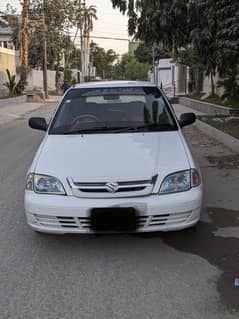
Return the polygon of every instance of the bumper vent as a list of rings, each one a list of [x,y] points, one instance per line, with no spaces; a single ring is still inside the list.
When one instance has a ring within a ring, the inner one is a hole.
[[[53,216],[39,215],[35,214],[35,216],[37,223],[45,228],[53,229],[80,230],[83,232],[87,232],[90,231],[90,217],[71,217]],[[142,216],[138,216],[137,219],[138,230],[149,230],[154,227],[158,229],[161,225],[163,229],[166,226],[175,225],[179,225],[184,223],[191,217],[191,212],[185,212],[187,213],[168,214],[162,215]]]

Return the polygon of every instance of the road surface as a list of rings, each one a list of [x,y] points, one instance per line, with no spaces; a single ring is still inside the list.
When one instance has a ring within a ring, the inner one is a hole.
[[[193,152],[202,169],[205,187],[205,198],[202,219],[197,228],[179,232],[132,235],[101,235],[96,236],[62,235],[40,235],[30,230],[26,224],[23,207],[24,179],[28,167],[43,135],[40,131],[31,130],[27,126],[27,118],[31,115],[50,116],[54,108],[44,106],[38,110],[0,126],[0,212],[1,216],[0,235],[0,319],[7,319],[128,319],[170,319],[180,318],[233,319],[239,317],[239,288],[234,287],[234,279],[239,276],[239,156],[232,153],[223,146],[197,131],[195,127],[189,127],[184,130]]]

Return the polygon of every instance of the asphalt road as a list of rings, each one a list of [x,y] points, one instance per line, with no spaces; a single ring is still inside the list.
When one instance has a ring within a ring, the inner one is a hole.
[[[234,287],[234,279],[239,276],[239,158],[221,145],[205,136],[192,127],[184,129],[194,154],[201,166],[205,185],[205,199],[202,219],[196,229],[163,234],[79,236],[65,235],[61,236],[51,235],[40,235],[30,230],[26,225],[23,206],[24,178],[35,151],[43,135],[38,131],[33,131],[26,126],[28,114],[25,118],[20,118],[0,127],[0,315],[0,319],[69,319],[152,319],[183,318],[230,319],[239,317],[239,288]],[[50,114],[54,108],[45,106],[33,113],[35,115]]]

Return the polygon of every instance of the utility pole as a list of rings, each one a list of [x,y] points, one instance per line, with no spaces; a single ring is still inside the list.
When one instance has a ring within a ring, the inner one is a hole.
[[[86,4],[85,0],[81,0],[79,1],[80,11],[80,20],[81,18],[80,25],[80,30],[81,54],[81,74],[82,80],[84,83],[85,79],[85,42],[85,20],[84,22],[85,16],[85,10]]]
[[[45,98],[46,99],[48,99],[48,91],[47,74],[47,48],[46,33],[47,29],[46,31],[45,14],[45,0],[42,0],[42,8],[43,26],[43,35],[42,39],[43,43],[43,79],[43,87]]]
[[[153,83],[157,82],[156,81],[155,76],[155,44],[153,43],[152,51],[153,63]]]

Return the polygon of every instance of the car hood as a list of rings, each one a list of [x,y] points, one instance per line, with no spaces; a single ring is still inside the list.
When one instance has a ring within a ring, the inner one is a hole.
[[[35,169],[36,173],[44,174],[59,177],[75,177],[79,178],[83,181],[95,181],[100,180],[104,181],[137,180],[146,180],[162,172],[164,175],[168,173],[188,169],[190,165],[186,153],[179,131],[173,131],[171,132],[130,133],[116,134],[96,134],[74,135],[47,135],[44,140],[39,155]]]

